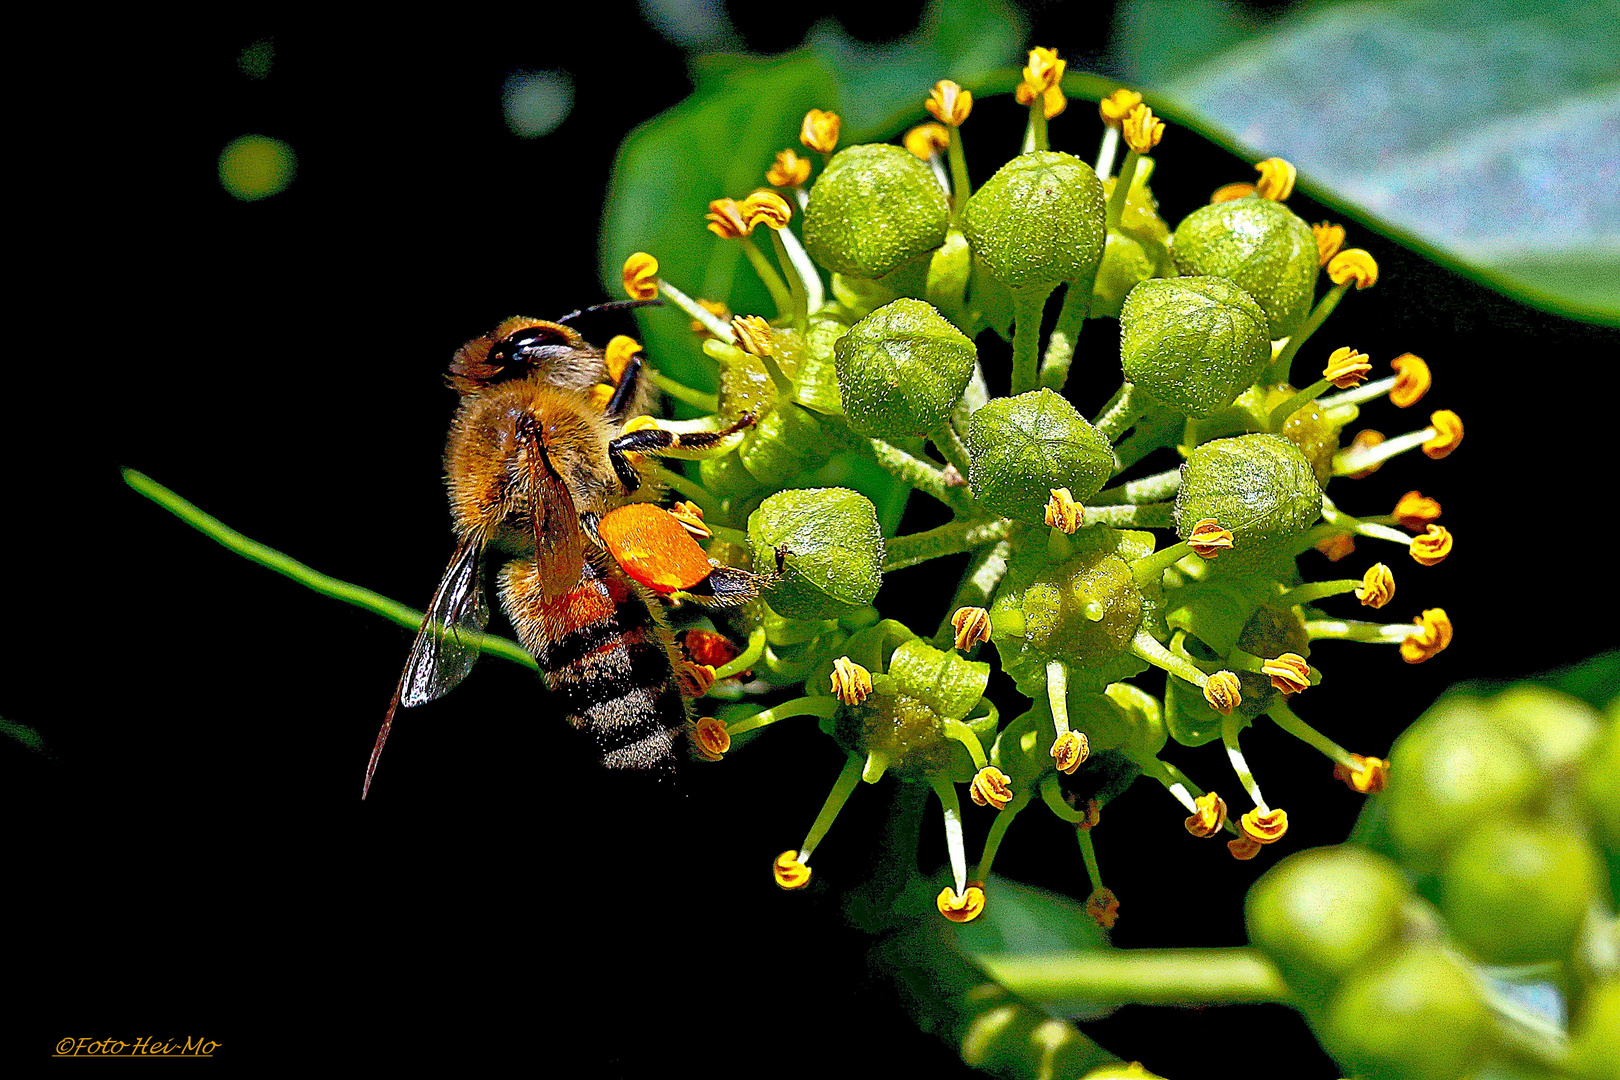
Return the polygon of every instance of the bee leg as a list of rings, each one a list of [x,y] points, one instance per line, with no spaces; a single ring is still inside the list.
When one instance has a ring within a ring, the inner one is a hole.
[[[657,456],[679,452],[696,455],[709,450],[717,450],[730,437],[752,426],[756,422],[752,413],[745,415],[727,428],[715,431],[679,432],[658,427],[644,428],[624,434],[609,443],[610,456],[630,452],[650,454]]]
[[[638,398],[643,371],[643,353],[637,352],[629,360],[615,390],[606,407],[606,417],[615,422],[621,420]]]
[[[705,607],[718,608],[733,607],[747,602],[758,596],[762,588],[772,583],[776,578],[771,575],[762,575],[729,566],[716,565],[705,579],[688,589],[681,590],[681,595],[689,598]]]
[[[589,538],[598,548],[605,550],[607,549],[599,534],[600,516],[593,512],[586,511],[579,514],[579,522],[583,530]]]

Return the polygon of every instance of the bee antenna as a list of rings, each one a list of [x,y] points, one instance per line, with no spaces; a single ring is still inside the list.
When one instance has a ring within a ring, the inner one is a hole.
[[[664,302],[659,299],[648,299],[646,300],[627,300],[606,302],[581,309],[576,310],[556,320],[558,324],[566,324],[582,316],[599,313],[632,309],[649,306],[661,306]]]

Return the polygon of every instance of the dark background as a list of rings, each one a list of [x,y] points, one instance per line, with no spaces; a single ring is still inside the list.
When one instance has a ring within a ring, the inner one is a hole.
[[[420,606],[451,551],[438,460],[453,400],[440,375],[453,349],[510,313],[553,316],[603,298],[594,275],[597,219],[618,139],[690,91],[683,54],[622,5],[592,5],[583,25],[314,25],[276,19],[126,28],[120,46],[50,68],[25,99],[31,246],[6,430],[13,466],[10,649],[0,714],[42,734],[43,754],[0,739],[0,793],[8,823],[7,939],[18,947],[6,1057],[35,1060],[65,1036],[214,1038],[221,1057],[534,1063],[584,1056],[627,1075],[679,1061],[718,1075],[811,1070],[962,1072],[951,1050],[918,1032],[865,967],[863,939],[839,922],[836,886],[858,879],[885,800],[862,789],[816,856],[816,885],[802,895],[776,890],[766,864],[802,837],[840,763],[831,741],[779,730],[663,801],[614,786],[554,719],[534,675],[491,659],[447,699],[402,715],[370,801],[358,801],[362,767],[412,635],[234,557],[122,487],[117,467],[137,467],[243,531],[328,573]],[[1387,650],[1325,645],[1317,655],[1330,678],[1298,710],[1351,749],[1375,755],[1451,681],[1528,675],[1615,644],[1600,610],[1613,596],[1589,508],[1607,488],[1608,422],[1584,388],[1618,336],[1531,310],[1406,253],[1347,222],[1383,268],[1378,288],[1348,298],[1332,323],[1378,363],[1409,349],[1430,359],[1437,386],[1420,409],[1453,407],[1467,423],[1467,442],[1445,463],[1412,456],[1333,494],[1350,512],[1382,513],[1410,487],[1441,499],[1458,552],[1431,571],[1385,553],[1401,585],[1392,620],[1443,605],[1459,629],[1452,650],[1415,669]],[[1096,839],[1107,883],[1123,898],[1116,945],[1241,944],[1241,892],[1279,853],[1241,865],[1181,830],[1179,809],[1144,783],[1113,804]],[[1285,1009],[1134,1010],[1085,1029],[1118,1053],[1175,1077],[1232,1058],[1299,1076],[1338,1076]],[[1267,729],[1246,742],[1271,802],[1291,809],[1290,850],[1341,839],[1360,805],[1311,750]],[[247,205],[220,190],[214,164],[225,142],[250,131],[288,140],[299,154],[298,178],[283,195]],[[575,109],[554,134],[527,142],[507,132],[498,103],[503,77],[521,68],[567,69],[575,83]],[[1251,169],[1190,136],[1165,140],[1155,187],[1172,222]],[[1088,890],[1068,832],[1034,811],[1013,832],[997,870],[1081,897]],[[1107,19],[1089,4],[1084,20],[1037,7],[1031,40],[1108,73]],[[802,40],[812,13],[736,7],[730,15],[749,49],[776,52]],[[921,628],[937,621],[942,586],[918,570],[894,575],[879,604]],[[1070,394],[1089,415],[1117,383],[1110,323],[1096,324],[1081,345],[1098,359]],[[882,41],[914,26],[918,5],[823,7],[863,40]],[[1175,755],[1210,786],[1233,787],[1217,749]],[[245,79],[235,57],[261,38],[276,46],[271,77]],[[1090,121],[1054,130],[1060,147],[1093,156]],[[1296,195],[1290,205],[1309,221],[1346,216]],[[1404,418],[1373,408],[1366,421],[1394,435]],[[929,827],[924,858],[943,859],[938,826]],[[987,817],[970,814],[970,851],[977,851]]]

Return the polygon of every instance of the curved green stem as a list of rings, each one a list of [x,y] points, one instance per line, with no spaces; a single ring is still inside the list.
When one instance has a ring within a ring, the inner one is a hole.
[[[654,385],[665,394],[707,413],[717,413],[719,408],[717,395],[711,394],[688,387],[657,372],[650,372],[650,378]]]
[[[792,293],[781,276],[754,242],[749,237],[740,237],[739,241],[746,256],[771,295],[778,312],[778,317],[793,314],[795,307]]]
[[[932,559],[973,550],[987,544],[1005,539],[1013,530],[1013,522],[998,518],[953,522],[935,529],[894,538],[888,541],[883,569],[885,573],[915,565]]]
[[[1010,290],[1014,307],[1014,331],[1011,394],[1016,395],[1036,389],[1038,382],[1038,345],[1046,302],[1055,285],[1036,285]]]
[[[1064,300],[1041,364],[1039,377],[1040,385],[1061,393],[1065,385],[1073,359],[1076,344],[1085,319],[1089,315],[1094,285],[1094,272],[1082,279],[1066,283]]]
[[[751,632],[747,646],[743,652],[725,664],[715,669],[715,676],[717,681],[740,675],[750,669],[760,658],[763,654],[766,643],[766,632],[763,625],[759,625]]]
[[[1248,948],[1216,948],[1212,949],[1170,949],[1112,950],[1060,955],[982,955],[976,958],[994,978],[1013,992],[1036,1001],[1078,998],[1098,1004],[1202,1005],[1248,1003],[1286,1003],[1289,999],[1286,987],[1274,967],[1255,950]]]
[[[840,702],[832,696],[813,695],[790,700],[751,716],[725,725],[727,732],[733,736],[773,724],[782,720],[802,716],[811,716],[821,719],[829,719],[836,711]]]
[[[904,483],[944,503],[958,513],[970,513],[974,504],[971,494],[966,486],[953,486],[948,483],[943,471],[927,461],[881,439],[869,439],[868,443],[872,454],[879,466]]]

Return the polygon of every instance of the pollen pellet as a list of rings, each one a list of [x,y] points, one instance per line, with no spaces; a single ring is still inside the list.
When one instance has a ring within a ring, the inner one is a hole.
[[[713,569],[704,552],[677,519],[662,508],[650,503],[635,503],[616,509],[601,518],[598,528],[599,536],[616,561],[634,580],[660,593],[692,588],[708,576]]]

